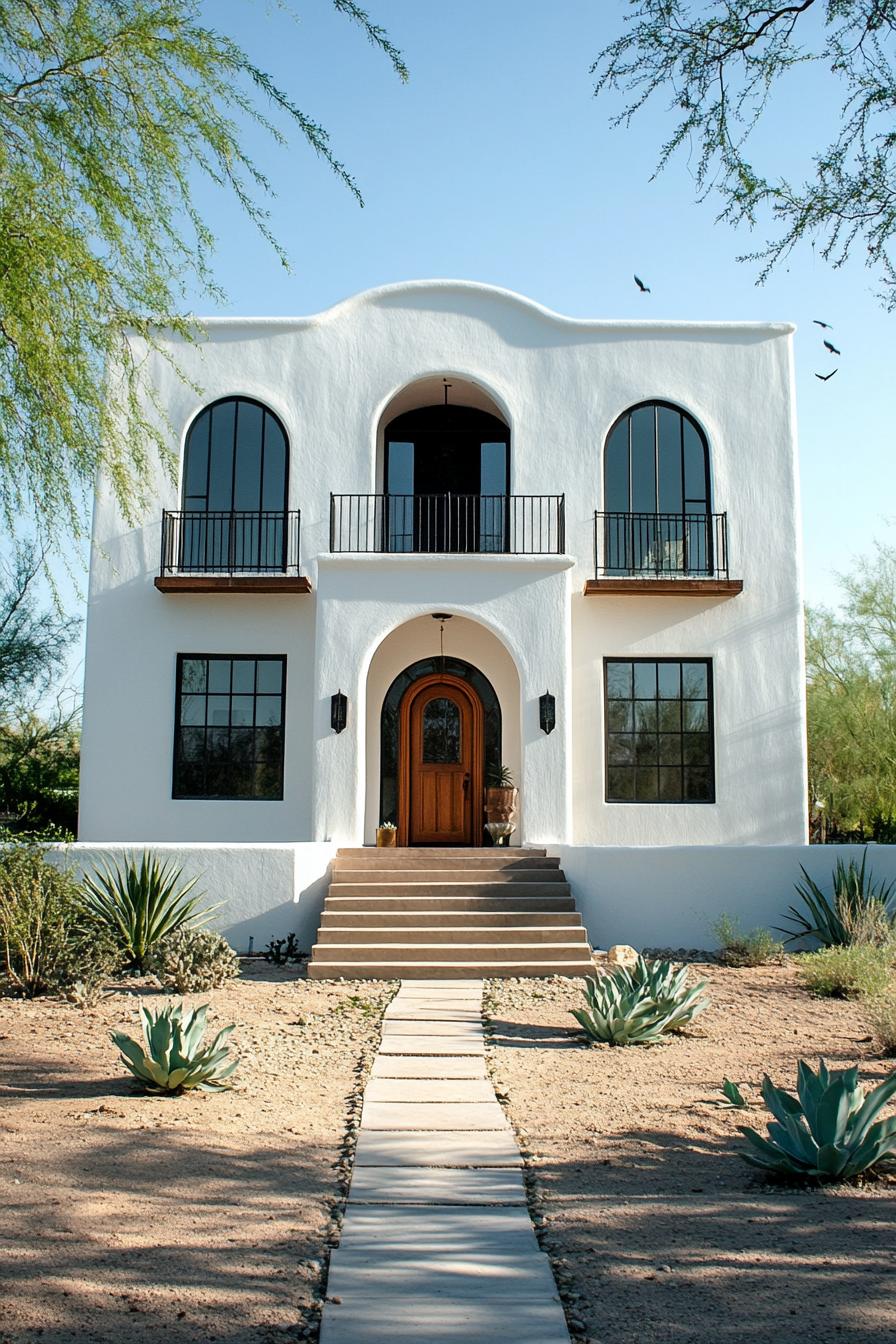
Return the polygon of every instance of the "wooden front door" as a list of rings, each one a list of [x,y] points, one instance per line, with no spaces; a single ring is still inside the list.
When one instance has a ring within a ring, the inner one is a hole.
[[[482,815],[483,751],[483,719],[481,703],[473,688],[459,678],[434,674],[411,685],[402,703],[400,734],[401,757],[398,844],[415,846],[470,845],[478,843],[476,829]]]

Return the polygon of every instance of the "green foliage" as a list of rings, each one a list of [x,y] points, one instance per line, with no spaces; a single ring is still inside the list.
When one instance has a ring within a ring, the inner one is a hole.
[[[724,1099],[719,1105],[727,1109],[744,1109],[748,1108],[748,1103],[744,1097],[738,1085],[726,1077],[723,1081],[721,1089]]]
[[[221,935],[204,929],[183,926],[161,940],[147,956],[144,969],[157,977],[163,987],[180,993],[201,992],[220,987],[239,973],[239,958]]]
[[[798,973],[805,987],[815,994],[823,997],[854,998],[881,994],[890,983],[890,969],[893,956],[893,948],[869,945],[831,946],[799,958]]]
[[[822,608],[808,612],[806,637],[809,768],[809,799],[814,811],[815,830],[821,839],[868,838],[891,844],[896,834],[896,546],[877,543],[872,557],[859,561],[852,573],[838,579],[845,598],[837,612]]]
[[[79,531],[86,493],[102,468],[126,516],[133,516],[134,496],[155,453],[171,463],[164,417],[140,395],[139,371],[161,325],[189,342],[196,330],[182,314],[191,304],[194,289],[220,299],[211,268],[215,240],[198,207],[204,179],[233,197],[286,265],[285,255],[272,236],[263,201],[273,195],[271,184],[249,156],[247,144],[256,131],[280,146],[296,131],[361,201],[358,185],[332,152],[326,132],[229,36],[201,22],[202,8],[192,0],[0,0],[0,508],[10,529],[30,512],[44,538],[55,539],[66,526]],[[332,1],[383,52],[403,79],[408,73],[386,34],[351,0]]]
[[[186,924],[203,924],[217,907],[198,910],[199,896],[189,896],[198,879],[194,878],[179,886],[183,869],[171,863],[163,864],[148,852],[144,852],[138,866],[134,859],[127,859],[123,865],[103,866],[84,878],[82,888],[82,903],[91,916],[107,927],[118,942],[133,967],[143,970],[148,955],[161,941]]]
[[[47,862],[39,845],[9,845],[0,850],[0,937],[6,978],[10,985],[28,998],[49,992],[65,991],[81,980],[88,994],[115,969],[118,960],[109,940],[93,921],[84,918],[77,885],[70,874]]]
[[[868,1007],[868,1012],[878,1045],[883,1053],[889,1055],[896,1055],[896,990],[890,990],[872,1001]]]
[[[233,1030],[233,1026],[224,1027],[209,1045],[203,1046],[208,1004],[189,1012],[183,1004],[171,1004],[155,1012],[142,1005],[143,1044],[120,1032],[110,1032],[112,1040],[121,1053],[122,1061],[146,1092],[178,1095],[189,1090],[218,1091],[232,1086],[229,1080],[238,1065],[238,1060],[229,1058],[229,1047],[223,1043]]]
[[[511,788],[515,787],[513,774],[508,766],[502,764],[500,765],[492,765],[487,768],[487,786],[493,788]]]
[[[5,715],[25,700],[35,704],[49,689],[80,626],[79,619],[66,617],[52,607],[41,607],[36,590],[45,557],[34,546],[22,545],[10,556],[0,558],[0,715]]]
[[[858,1083],[858,1068],[830,1072],[821,1060],[817,1076],[805,1061],[798,1064],[797,1097],[775,1086],[766,1074],[761,1093],[774,1119],[767,1124],[768,1139],[746,1126],[739,1126],[752,1148],[740,1154],[748,1163],[782,1179],[825,1182],[847,1181],[896,1155],[896,1116],[881,1120],[876,1118],[889,1099],[896,1095],[896,1071],[866,1097],[864,1088]]]
[[[750,967],[762,965],[781,956],[783,948],[767,929],[757,928],[745,933],[735,918],[723,914],[710,926],[720,946],[715,956],[723,964],[730,967]]]
[[[73,839],[77,824],[80,736],[75,714],[59,713],[48,719],[28,711],[6,716],[0,713],[0,813],[8,819],[8,829],[13,836],[31,835],[45,841]]]
[[[700,995],[706,982],[688,988],[688,966],[676,970],[669,961],[647,961],[640,956],[632,969],[617,965],[602,976],[586,980],[584,992],[587,1008],[570,1010],[591,1041],[620,1045],[653,1044],[669,1034],[683,1030],[708,1006],[708,1000]]]
[[[889,942],[893,934],[896,882],[874,881],[870,871],[866,871],[867,848],[859,866],[852,858],[845,864],[839,857],[832,878],[832,897],[828,896],[800,865],[804,880],[794,885],[806,908],[806,913],[792,905],[785,919],[794,929],[781,931],[789,933],[788,942],[804,937],[814,937],[826,947],[842,946],[873,941],[879,943]]]
[[[594,65],[597,95],[610,88],[627,100],[612,125],[626,124],[657,93],[672,116],[671,130],[659,153],[658,173],[681,148],[693,163],[699,200],[716,190],[722,198],[721,218],[751,227],[769,213],[780,231],[763,249],[744,260],[762,260],[761,279],[801,241],[819,242],[822,257],[839,267],[855,246],[880,276],[887,307],[896,308],[896,275],[888,251],[896,226],[896,138],[891,134],[896,95],[891,43],[896,25],[892,5],[874,0],[812,0],[758,6],[750,0],[630,0],[625,31],[602,49]],[[825,68],[832,88],[831,100],[842,108],[831,142],[819,145],[805,165],[805,180],[771,179],[747,157],[748,143],[773,93],[786,87],[790,70],[809,64]],[[822,15],[820,23],[805,16],[810,9]]]

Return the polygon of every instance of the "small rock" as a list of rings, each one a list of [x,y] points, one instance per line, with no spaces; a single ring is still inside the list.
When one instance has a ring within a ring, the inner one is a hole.
[[[609,948],[607,956],[607,961],[609,965],[618,965],[626,967],[631,967],[635,966],[638,960],[638,953],[634,948],[628,945],[614,945]]]

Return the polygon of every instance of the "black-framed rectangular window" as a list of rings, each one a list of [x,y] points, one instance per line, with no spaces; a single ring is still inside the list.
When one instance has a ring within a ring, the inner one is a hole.
[[[708,659],[605,659],[606,802],[677,803],[714,803],[715,790],[712,662]]]
[[[234,655],[178,654],[177,665],[173,797],[188,799],[280,800],[283,796],[285,657],[266,655],[252,656]]]

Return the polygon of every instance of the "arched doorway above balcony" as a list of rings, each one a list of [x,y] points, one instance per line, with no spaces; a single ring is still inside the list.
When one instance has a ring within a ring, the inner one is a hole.
[[[393,396],[380,414],[377,432],[376,495],[333,495],[331,517],[331,550],[335,552],[376,552],[394,554],[561,554],[565,548],[563,496],[511,494],[513,439],[509,416],[490,393],[472,380],[447,374],[415,380]]]

